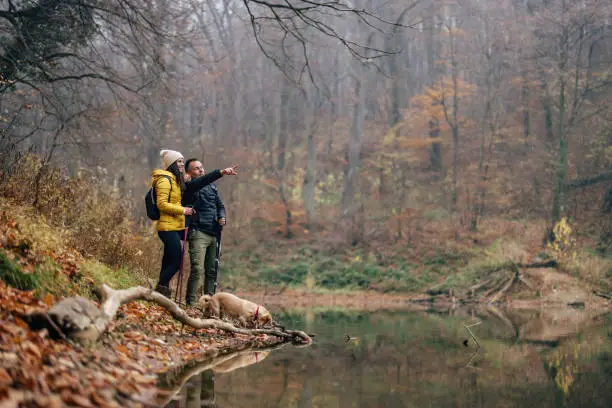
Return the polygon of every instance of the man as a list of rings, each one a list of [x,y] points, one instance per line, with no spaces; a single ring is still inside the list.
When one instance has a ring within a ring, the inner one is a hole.
[[[226,224],[225,208],[215,185],[211,183],[193,192],[188,188],[183,198],[183,206],[193,206],[195,213],[188,222],[189,229],[188,236],[190,263],[190,274],[188,280],[186,302],[188,306],[194,306],[197,302],[202,275],[204,275],[204,293],[211,295],[215,294],[217,282],[216,270],[215,265],[217,242],[222,226]],[[185,164],[185,169],[190,178],[188,185],[204,175],[205,171],[201,162],[196,159],[189,159]]]

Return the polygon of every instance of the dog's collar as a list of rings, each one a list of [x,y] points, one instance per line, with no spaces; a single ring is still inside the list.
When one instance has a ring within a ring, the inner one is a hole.
[[[255,313],[254,316],[255,319],[258,319],[259,312],[260,306],[258,305]]]

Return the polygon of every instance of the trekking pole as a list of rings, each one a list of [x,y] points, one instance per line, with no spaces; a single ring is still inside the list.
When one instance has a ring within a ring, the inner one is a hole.
[[[221,228],[218,233],[216,247],[215,271],[215,275],[214,290],[216,294],[216,291],[219,279],[219,273],[221,246],[222,228]]]
[[[188,227],[184,229],[183,240],[181,259],[177,281],[177,289],[175,295],[175,302],[179,304],[181,303],[182,295],[183,274],[183,270],[185,250],[187,245],[187,239]]]

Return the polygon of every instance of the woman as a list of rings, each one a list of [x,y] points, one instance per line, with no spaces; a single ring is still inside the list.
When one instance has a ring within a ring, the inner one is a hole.
[[[155,189],[157,206],[160,212],[160,218],[157,223],[158,235],[164,245],[164,251],[159,280],[155,290],[169,298],[171,294],[169,283],[180,267],[182,253],[181,242],[185,227],[185,216],[194,214],[193,208],[181,206],[182,193],[185,189],[184,172],[184,158],[181,153],[171,150],[161,150],[160,154],[165,170],[157,169],[153,171],[152,180],[152,185]],[[198,189],[215,181],[225,175],[237,175],[238,166],[236,165],[225,169],[213,171],[191,182],[190,188]]]

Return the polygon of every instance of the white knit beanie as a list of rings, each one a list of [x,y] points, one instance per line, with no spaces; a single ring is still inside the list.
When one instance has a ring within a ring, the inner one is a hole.
[[[160,153],[163,165],[163,168],[166,169],[173,163],[179,159],[184,158],[182,154],[180,152],[172,150],[161,150]]]

